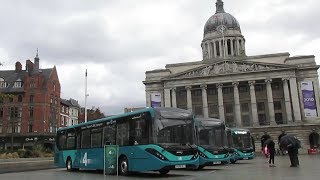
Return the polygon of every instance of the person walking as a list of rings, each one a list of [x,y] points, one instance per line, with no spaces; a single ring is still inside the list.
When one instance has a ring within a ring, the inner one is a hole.
[[[284,151],[285,153],[285,149],[283,148],[281,148],[280,143],[281,136],[282,137],[286,135],[286,134],[285,130],[282,130],[280,135],[278,137],[278,144],[281,155],[285,155]]]
[[[299,165],[298,153],[298,149],[301,148],[301,142],[295,136],[291,135],[286,135],[282,137],[281,136],[280,143],[280,147],[285,149],[289,152],[288,153],[290,160],[291,163],[290,167],[298,167]]]
[[[265,141],[265,142],[269,152],[269,167],[276,167],[274,163],[275,154],[276,150],[275,149],[275,144],[274,142],[271,138]]]
[[[266,130],[264,133],[264,135],[262,135],[260,139],[261,141],[261,150],[265,156],[267,158],[268,158],[268,154],[266,153],[265,152],[265,142],[266,140],[271,138],[271,137],[267,132]]]

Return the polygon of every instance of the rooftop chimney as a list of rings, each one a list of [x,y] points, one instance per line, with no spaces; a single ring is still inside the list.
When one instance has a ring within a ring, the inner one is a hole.
[[[15,64],[15,72],[17,72],[17,73],[22,71],[22,65],[18,60]]]

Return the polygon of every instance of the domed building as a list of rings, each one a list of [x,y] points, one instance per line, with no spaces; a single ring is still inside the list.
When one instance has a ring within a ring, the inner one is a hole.
[[[145,80],[146,106],[151,107],[161,106],[166,107],[176,107],[193,111],[196,116],[207,118],[208,117],[218,118],[225,121],[226,125],[230,127],[240,127],[250,129],[257,143],[265,130],[276,139],[282,130],[296,135],[304,144],[308,145],[308,137],[313,129],[320,129],[320,107],[318,71],[319,65],[316,64],[314,55],[298,56],[290,57],[289,52],[248,56],[245,50],[245,39],[242,34],[239,22],[235,17],[225,11],[223,0],[216,0],[216,12],[205,22],[203,38],[201,43],[203,59],[199,61],[173,64],[168,64],[162,69],[147,71]]]

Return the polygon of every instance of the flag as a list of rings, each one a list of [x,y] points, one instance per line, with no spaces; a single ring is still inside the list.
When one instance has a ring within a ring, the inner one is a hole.
[[[86,68],[85,76],[87,77],[87,70]]]

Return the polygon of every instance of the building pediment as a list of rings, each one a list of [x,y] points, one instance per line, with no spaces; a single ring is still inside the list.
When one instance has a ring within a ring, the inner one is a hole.
[[[192,69],[172,75],[171,74],[170,78],[179,78],[200,77],[211,76],[222,75],[233,74],[246,73],[255,72],[270,71],[284,69],[296,68],[296,66],[290,65],[269,64],[269,63],[248,62],[240,61],[225,60],[216,63],[208,64]]]

